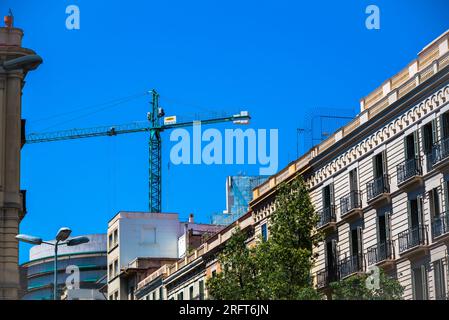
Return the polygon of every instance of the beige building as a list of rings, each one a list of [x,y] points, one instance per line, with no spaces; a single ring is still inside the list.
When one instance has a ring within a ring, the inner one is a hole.
[[[165,265],[142,280],[137,286],[135,293],[136,299],[143,300],[201,300],[210,299],[206,286],[207,280],[216,273],[220,271],[220,267],[217,261],[217,255],[231,236],[237,227],[246,232],[249,236],[248,245],[252,245],[254,240],[253,233],[253,228],[254,222],[251,213],[247,213],[225,228],[206,239],[200,246],[185,256],[174,263]]]
[[[0,28],[0,299],[18,299],[19,291],[18,243],[15,237],[18,233],[20,222],[26,213],[25,198],[25,191],[20,190],[20,161],[21,149],[24,143],[25,122],[21,117],[21,109],[22,91],[27,72],[36,68],[41,63],[41,59],[31,50],[22,47],[23,30],[12,27],[12,17],[7,17],[8,26]]]
[[[180,222],[178,213],[170,213],[124,212],[120,212],[108,223],[108,276],[107,295],[109,300],[135,300],[135,291],[140,282],[164,265],[174,263],[179,259],[187,256],[201,244],[203,239],[221,230],[223,226],[195,223],[192,213],[187,222]]]
[[[275,187],[280,183],[301,174],[310,188],[311,199],[320,217],[319,229],[325,233],[325,239],[316,250],[318,257],[313,272],[316,286],[325,292],[330,282],[358,273],[366,272],[375,266],[383,269],[390,275],[398,279],[405,289],[404,299],[448,299],[449,181],[449,30],[430,44],[419,53],[417,58],[361,101],[360,114],[351,122],[254,190],[254,198],[250,205],[254,215],[256,235],[266,232],[267,217],[274,209],[273,201]]]

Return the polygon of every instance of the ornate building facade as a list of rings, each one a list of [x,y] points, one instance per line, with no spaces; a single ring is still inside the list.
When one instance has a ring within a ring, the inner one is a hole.
[[[448,299],[449,187],[449,53],[448,46],[449,32],[446,32],[421,51],[417,59],[361,101],[361,112],[354,120],[254,190],[254,198],[250,205],[254,216],[256,234],[263,233],[268,222],[267,218],[274,209],[274,194],[278,184],[302,174],[309,187],[311,199],[320,218],[318,228],[326,237],[316,250],[318,258],[312,271],[317,288],[326,292],[330,282],[345,278],[358,273],[365,273],[374,267],[382,268],[387,274],[398,279],[404,289],[404,299]]]

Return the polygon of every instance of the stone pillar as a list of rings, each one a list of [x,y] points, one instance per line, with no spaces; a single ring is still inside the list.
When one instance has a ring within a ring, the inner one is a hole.
[[[15,238],[19,231],[19,224],[25,213],[24,194],[20,189],[20,157],[24,128],[22,128],[21,107],[22,90],[27,71],[34,69],[36,65],[30,66],[25,63],[19,64],[11,69],[3,66],[3,62],[27,56],[32,56],[36,54],[31,50],[22,48],[21,43],[23,31],[12,27],[1,27],[0,32],[0,300],[7,299],[18,299],[19,289],[18,242]]]

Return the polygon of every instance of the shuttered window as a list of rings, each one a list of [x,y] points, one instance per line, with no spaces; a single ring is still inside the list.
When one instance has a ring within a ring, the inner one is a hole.
[[[445,300],[446,298],[445,275],[444,264],[442,259],[435,262],[434,261],[434,266],[435,298],[437,300]]]

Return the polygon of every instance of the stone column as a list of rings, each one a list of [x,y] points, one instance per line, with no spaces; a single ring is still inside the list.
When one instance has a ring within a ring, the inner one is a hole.
[[[23,34],[22,30],[10,27],[0,28],[0,300],[7,299],[18,299],[19,288],[18,243],[15,237],[19,231],[19,224],[25,213],[24,194],[20,189],[20,157],[24,128],[22,128],[21,107],[22,89],[27,72],[26,65],[20,66],[11,71],[3,67],[3,62],[30,55],[36,55],[32,50],[22,48],[21,43]]]

